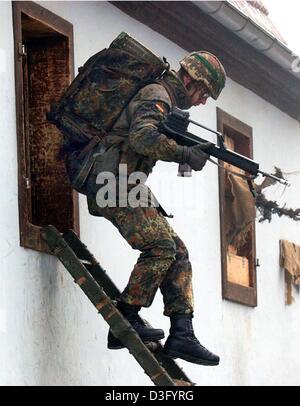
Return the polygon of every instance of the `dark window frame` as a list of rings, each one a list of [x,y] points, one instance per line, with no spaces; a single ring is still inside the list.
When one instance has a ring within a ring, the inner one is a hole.
[[[41,227],[30,223],[30,207],[31,203],[26,184],[26,168],[29,164],[28,149],[26,146],[26,136],[24,128],[25,117],[24,110],[24,99],[22,60],[20,53],[20,49],[22,42],[22,14],[34,19],[49,27],[58,33],[66,37],[68,42],[68,59],[69,63],[68,70],[68,82],[70,83],[74,77],[74,54],[73,25],[67,21],[35,3],[30,1],[13,1],[12,6],[15,53],[15,83],[16,105],[17,146],[18,170],[18,183],[19,217],[20,241],[21,246],[44,252],[49,252],[48,247],[41,237]],[[74,231],[79,235],[79,212],[78,193],[74,191],[71,192],[72,208],[72,222]]]
[[[227,275],[227,250],[225,234],[224,210],[225,198],[225,179],[223,166],[223,162],[220,160],[219,177],[219,191],[220,213],[221,252],[222,280],[222,297],[225,299],[252,307],[257,306],[257,287],[256,264],[256,253],[255,230],[255,221],[253,222],[252,229],[252,241],[253,259],[250,270],[251,270],[251,286],[249,287],[243,286],[229,281]],[[251,127],[234,117],[225,112],[219,108],[217,108],[217,130],[224,133],[226,129],[229,129],[236,133],[240,133],[243,137],[247,137],[249,145],[249,158],[253,159],[253,131]]]

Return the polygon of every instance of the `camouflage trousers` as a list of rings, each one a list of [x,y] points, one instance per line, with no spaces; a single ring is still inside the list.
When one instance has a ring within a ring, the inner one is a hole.
[[[101,208],[97,205],[94,197],[88,197],[88,207],[91,215],[104,217],[114,224],[132,248],[142,251],[132,272],[128,283],[120,298],[121,301],[134,305],[146,307],[150,306],[159,287],[164,299],[164,315],[169,316],[173,313],[189,314],[193,312],[192,270],[187,250],[184,244],[171,227],[165,218],[159,213],[155,207],[139,207],[135,208],[127,207],[109,207]]]

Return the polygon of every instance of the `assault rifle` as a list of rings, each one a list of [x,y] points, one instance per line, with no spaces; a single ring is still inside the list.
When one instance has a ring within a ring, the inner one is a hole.
[[[268,177],[282,184],[287,186],[289,185],[286,180],[260,170],[259,167],[259,163],[252,160],[227,148],[224,143],[224,138],[223,134],[194,121],[189,119],[189,113],[178,108],[174,108],[167,117],[160,125],[159,131],[171,138],[175,140],[178,144],[188,146],[194,146],[203,142],[207,142],[207,140],[201,138],[187,131],[189,123],[194,124],[217,135],[220,145],[213,144],[206,149],[205,152],[212,156],[237,167],[245,171],[250,174],[255,178],[260,174],[266,177]]]

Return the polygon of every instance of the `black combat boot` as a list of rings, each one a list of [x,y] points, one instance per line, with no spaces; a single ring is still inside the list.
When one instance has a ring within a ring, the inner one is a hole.
[[[139,335],[143,342],[149,342],[158,341],[164,338],[164,331],[161,329],[156,329],[151,327],[149,323],[145,321],[138,316],[138,312],[140,311],[141,307],[124,303],[122,302],[117,302],[117,308],[122,314],[130,323]],[[125,348],[121,341],[112,334],[111,330],[109,330],[108,339],[108,343],[107,347],[110,349],[120,349]]]
[[[196,364],[207,365],[218,365],[220,360],[218,356],[212,353],[203,346],[200,343],[197,339],[194,334],[192,322],[192,315],[178,314],[172,314],[170,317],[171,323],[170,334],[164,346],[164,354],[172,358],[179,358]]]

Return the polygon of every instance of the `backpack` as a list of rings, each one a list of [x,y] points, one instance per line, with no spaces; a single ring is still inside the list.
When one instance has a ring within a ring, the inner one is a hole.
[[[112,128],[124,109],[142,87],[159,79],[169,70],[169,65],[165,59],[159,58],[137,41],[123,31],[109,46],[88,59],[84,66],[79,68],[79,73],[67,89],[58,103],[52,105],[50,111],[47,115],[47,119],[63,133],[63,153],[67,155],[68,161],[67,170],[72,187],[80,192],[86,194],[83,185],[93,164],[91,160],[91,152],[103,139]]]

